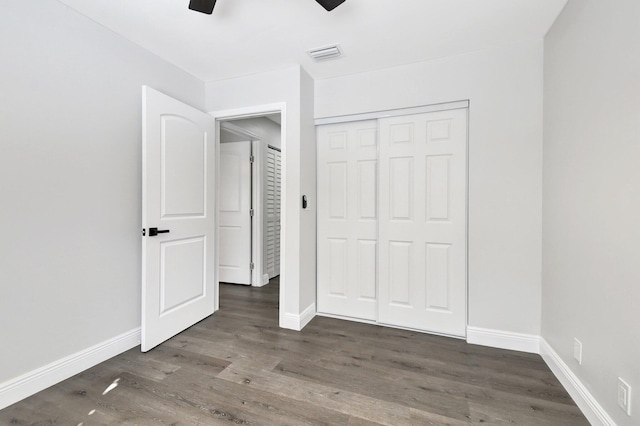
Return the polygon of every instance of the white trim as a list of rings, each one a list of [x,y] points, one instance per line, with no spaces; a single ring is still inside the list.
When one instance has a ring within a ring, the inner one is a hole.
[[[262,277],[262,284],[263,286],[268,284],[269,282],[269,276],[268,274],[264,274]]]
[[[540,337],[536,335],[525,334],[513,332],[468,326],[467,329],[467,343],[504,349],[530,353],[539,354],[540,348]]]
[[[139,327],[130,331],[61,359],[0,384],[0,410],[45,389],[126,351],[140,345],[141,331]]]
[[[252,261],[254,264],[254,268],[251,272],[252,278],[251,280],[252,286],[259,287],[264,286],[262,274],[264,270],[263,242],[264,234],[263,226],[265,213],[263,210],[264,205],[263,201],[264,193],[263,183],[264,171],[263,153],[264,149],[263,142],[259,139],[257,140],[252,140],[252,155],[254,160],[252,164],[252,186],[251,190],[252,204],[254,215],[251,220],[252,226],[252,235],[251,239]],[[222,122],[221,124],[230,124]]]
[[[330,318],[347,321],[360,323],[379,326],[380,324],[375,320],[371,320],[353,317],[339,315],[328,313],[320,312],[315,313],[317,316]]]
[[[348,122],[368,120],[390,117],[424,113],[456,109],[469,108],[469,100],[461,100],[463,101],[458,101],[422,106],[379,111],[356,114],[319,118],[315,119],[315,126],[321,125],[341,123]]]
[[[615,426],[615,422],[569,367],[553,349],[545,339],[541,337],[540,342],[540,354],[549,367],[573,399],[582,412],[592,425]]]
[[[221,129],[240,137],[245,137],[253,141],[257,141],[261,139],[260,137],[249,131],[237,125],[227,121],[220,122]]]
[[[280,103],[276,103],[239,108],[216,111],[209,111],[208,113],[213,116],[217,120],[222,121],[243,118],[247,118],[263,116],[268,114],[277,113],[284,114],[286,107],[285,101]]]
[[[316,305],[317,304],[313,303],[307,307],[300,315],[300,330],[301,330],[315,317],[316,313]]]
[[[311,303],[302,313],[298,315],[289,313],[285,313],[281,315],[280,322],[280,327],[297,331],[301,331],[316,315],[316,307],[315,303]]]

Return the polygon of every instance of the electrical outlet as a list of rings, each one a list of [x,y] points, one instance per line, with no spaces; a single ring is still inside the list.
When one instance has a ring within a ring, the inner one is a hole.
[[[582,343],[576,338],[574,338],[573,358],[574,357],[580,366],[582,363]]]
[[[627,383],[621,378],[618,378],[618,389],[617,396],[618,404],[623,411],[630,416],[631,414],[631,405],[630,407],[631,399],[631,386]]]

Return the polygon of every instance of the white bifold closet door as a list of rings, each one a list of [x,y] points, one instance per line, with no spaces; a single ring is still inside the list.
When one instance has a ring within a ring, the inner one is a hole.
[[[466,333],[466,251],[467,109],[452,110],[380,119],[380,207],[379,234],[379,293],[378,306],[380,323],[464,337]]]
[[[269,147],[267,151],[266,178],[266,263],[267,273],[270,279],[276,276],[280,275],[280,236],[281,196],[281,152]]]
[[[318,288],[317,310],[322,313],[371,320],[376,320],[377,194],[377,122],[373,120],[323,126],[318,127]]]
[[[455,336],[465,336],[466,330],[466,250],[467,108],[392,117],[375,120],[318,126],[318,313],[374,321],[383,324]]]

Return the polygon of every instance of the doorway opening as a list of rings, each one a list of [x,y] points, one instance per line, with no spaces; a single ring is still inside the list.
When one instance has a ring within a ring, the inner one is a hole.
[[[216,119],[217,145],[217,208],[218,252],[216,267],[217,275],[216,310],[220,308],[220,295],[227,294],[220,289],[220,283],[224,286],[236,284],[252,287],[252,292],[267,285],[279,294],[280,307],[284,296],[285,284],[282,251],[285,231],[283,209],[286,183],[284,179],[285,132],[284,127],[284,105],[273,105],[246,110],[212,113]]]

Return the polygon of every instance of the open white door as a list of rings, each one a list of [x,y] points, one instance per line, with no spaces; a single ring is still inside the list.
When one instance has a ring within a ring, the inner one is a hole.
[[[232,142],[220,144],[220,171],[219,198],[220,202],[219,215],[219,278],[220,282],[251,285],[251,159],[251,141],[242,142]]]
[[[215,158],[215,125],[213,117],[150,88],[143,86],[143,154],[142,219],[144,231],[142,250],[142,330],[141,337],[142,351],[147,351],[214,312],[215,269],[214,242],[215,183],[213,166]]]

